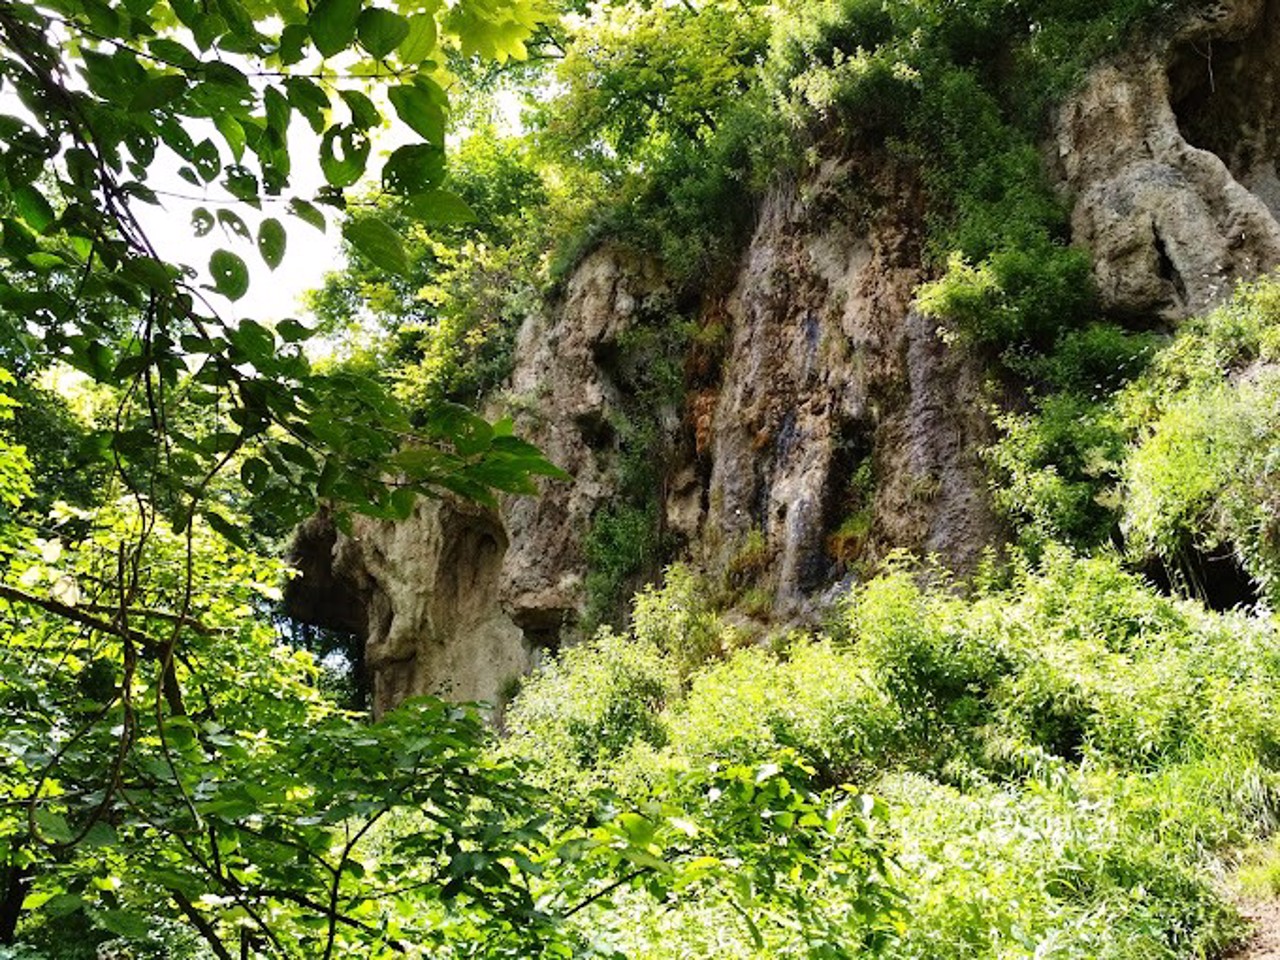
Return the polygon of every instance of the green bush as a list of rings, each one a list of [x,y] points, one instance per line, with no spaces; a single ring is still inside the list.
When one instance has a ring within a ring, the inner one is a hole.
[[[687,676],[713,658],[723,654],[730,631],[710,606],[711,593],[705,581],[685,564],[675,564],[665,569],[662,587],[648,586],[634,597],[632,611],[632,631],[638,642],[652,644],[672,658],[682,675]]]
[[[1198,591],[1197,566],[1190,554],[1233,553],[1262,596],[1274,605],[1280,598],[1280,402],[1280,279],[1270,278],[1242,286],[1228,304],[1188,323],[1167,348],[1155,357],[1150,370],[1117,398],[1115,405],[1136,443],[1123,465],[1123,530],[1132,556],[1159,558],[1192,593]]]
[[[1216,956],[1242,929],[1210,876],[1212,859],[1227,848],[1250,844],[1280,823],[1280,624],[1259,615],[1210,613],[1196,603],[1161,595],[1112,555],[1081,557],[1051,546],[1035,562],[1015,554],[1002,577],[986,576],[965,595],[929,569],[896,561],[888,572],[854,589],[829,638],[793,637],[776,651],[751,646],[702,663],[683,687],[673,658],[658,649],[704,651],[718,633],[689,571],[675,567],[664,590],[649,589],[637,599],[636,636],[604,635],[535,674],[514,705],[517,749],[548,762],[548,779],[571,805],[587,786],[607,782],[642,804],[696,804],[712,796],[717,770],[772,770],[776,757],[792,756],[814,790],[855,783],[886,800],[874,837],[893,851],[885,877],[900,894],[874,941],[844,941],[892,958],[1049,956],[1079,960]],[[709,954],[742,957],[849,955],[803,951],[798,926],[732,922],[743,907],[709,891],[705,897],[672,897],[663,909],[625,897],[610,927],[631,956],[661,958]],[[818,872],[805,886],[813,943],[841,943],[828,924],[845,915],[858,931],[856,895]]]
[[[865,780],[875,770],[891,765],[906,745],[902,706],[878,686],[864,663],[851,651],[824,641],[806,641],[793,642],[784,658],[754,647],[736,651],[729,659],[698,674],[686,698],[670,710],[671,751],[694,762],[748,762],[790,747],[815,768],[822,783]]]
[[[1034,412],[1002,414],[995,419],[1001,435],[983,454],[993,473],[992,496],[995,505],[1012,521],[1022,546],[1036,553],[1050,543],[1064,543],[1087,551],[1109,543],[1118,523],[1116,491],[1126,451],[1127,436],[1117,416],[1108,406],[1072,393],[1055,393],[1037,400]]]
[[[674,665],[656,646],[602,629],[592,640],[565,650],[528,678],[504,717],[511,749],[540,761],[553,775],[574,779],[618,759],[637,742],[660,748],[667,740],[667,729],[661,715],[665,705],[679,693],[679,678]]]

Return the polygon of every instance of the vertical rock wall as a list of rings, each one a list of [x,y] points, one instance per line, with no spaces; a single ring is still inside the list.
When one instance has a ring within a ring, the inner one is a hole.
[[[1001,532],[990,508],[979,451],[991,438],[983,363],[940,336],[911,303],[922,279],[922,196],[911,175],[858,157],[821,164],[804,182],[779,185],[766,199],[731,290],[706,291],[701,319],[704,330],[723,329],[717,349],[696,348],[685,406],[652,411],[673,455],[660,467],[662,523],[683,554],[713,573],[741,565],[746,554],[779,619],[811,617],[833,581],[896,548],[937,555],[952,568],[968,570]],[[585,603],[586,531],[618,492],[619,425],[630,399],[625,353],[629,334],[670,292],[655,261],[607,245],[583,260],[556,304],[529,318],[520,333],[508,402],[522,432],[575,477],[571,484],[545,483],[542,497],[508,499],[497,514],[450,502],[423,504],[400,525],[359,520],[351,537],[338,536],[319,519],[301,529],[296,552],[304,575],[289,589],[294,615],[326,625],[353,627],[364,634],[379,710],[421,691],[495,702],[508,679],[530,668],[541,649],[571,635]],[[1058,113],[1046,160],[1073,204],[1072,238],[1092,253],[1104,309],[1115,317],[1171,322],[1218,302],[1234,284],[1280,264],[1280,0],[1237,0],[1208,7],[1170,40],[1096,70]]]

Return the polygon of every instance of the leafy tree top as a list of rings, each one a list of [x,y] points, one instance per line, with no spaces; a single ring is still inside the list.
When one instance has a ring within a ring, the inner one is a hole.
[[[157,172],[174,168],[192,190],[225,193],[227,201],[195,209],[191,228],[199,236],[219,227],[275,270],[288,244],[286,221],[325,229],[325,206],[341,210],[371,165],[372,133],[394,117],[415,136],[392,152],[380,169],[381,189],[407,200],[421,216],[457,208],[457,198],[441,190],[448,103],[446,61],[451,57],[520,58],[530,37],[551,12],[540,0],[380,4],[350,0],[240,2],[55,0],[0,4],[0,82],[11,95],[12,112],[0,118],[0,313],[5,351],[35,368],[60,360],[121,389],[120,409],[99,451],[181,527],[189,520],[214,473],[253,450],[241,474],[252,495],[276,497],[268,508],[289,518],[303,512],[317,493],[381,515],[403,515],[416,494],[450,490],[484,500],[490,489],[530,490],[529,473],[554,472],[532,449],[460,410],[449,410],[417,430],[387,393],[355,377],[320,377],[312,369],[301,346],[311,333],[293,319],[271,328],[233,313],[250,299],[250,271],[240,251],[218,248],[205,264],[182,263],[182,252],[157,249],[140,222],[140,209],[163,200]],[[357,249],[391,273],[409,269],[400,234],[380,217],[350,220],[344,236]],[[314,132],[325,186],[304,197],[291,190],[300,123]]]

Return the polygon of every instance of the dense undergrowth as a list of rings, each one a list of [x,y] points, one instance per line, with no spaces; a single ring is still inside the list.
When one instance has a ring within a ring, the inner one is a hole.
[[[1196,603],[1163,597],[1109,556],[1083,560],[1058,548],[963,596],[903,565],[857,589],[823,635],[782,637],[773,649],[744,645],[685,587],[688,571],[672,569],[667,586],[639,597],[634,631],[623,637],[608,632],[567,653],[530,679],[507,713],[507,750],[539,761],[542,782],[568,811],[605,788],[640,806],[705,788],[708,771],[793,758],[808,790],[862,790],[877,797],[872,834],[886,857],[880,913],[866,912],[859,888],[846,888],[820,875],[808,882],[808,910],[844,928],[840,947],[819,948],[805,920],[764,906],[749,920],[722,897],[673,897],[664,905],[623,899],[616,911],[590,920],[634,957],[722,956],[1063,957],[1167,958],[1218,955],[1242,930],[1213,875],[1216,856],[1270,832],[1280,811],[1280,634],[1266,616],[1210,613]]]
[[[1280,354],[1280,279],[1266,278],[1240,288],[1228,304],[1190,321],[1160,350],[1157,338],[1096,327],[1066,341],[1072,349],[1058,352],[1057,364],[1070,367],[1066,375],[1050,374],[1030,413],[1002,417],[1003,437],[988,454],[997,476],[996,497],[1033,553],[1049,543],[1066,543],[1085,551],[1115,544],[1135,563],[1154,562],[1179,589],[1210,599],[1217,589],[1205,559],[1229,562],[1256,595],[1275,607],[1280,566],[1280,510],[1277,503],[1277,415],[1280,393],[1276,362]]]

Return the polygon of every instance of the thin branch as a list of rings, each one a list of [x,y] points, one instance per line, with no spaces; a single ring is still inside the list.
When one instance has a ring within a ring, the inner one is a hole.
[[[202,915],[188,898],[178,890],[170,890],[171,897],[180,909],[209,945],[219,960],[234,960],[209,920]]]
[[[0,583],[0,599],[31,605],[94,630],[136,643],[150,657],[158,656],[162,652],[160,645],[153,638],[126,626],[95,616],[83,609],[55,600],[34,595]]]

